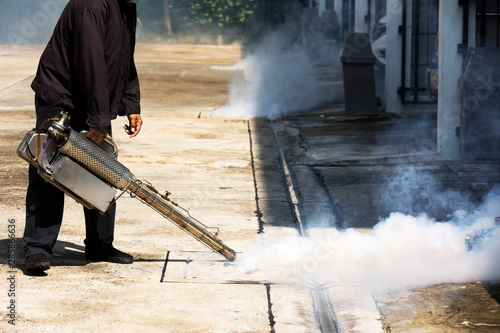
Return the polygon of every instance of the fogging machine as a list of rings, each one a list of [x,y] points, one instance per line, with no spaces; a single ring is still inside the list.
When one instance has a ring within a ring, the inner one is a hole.
[[[236,253],[218,238],[218,230],[214,233],[210,232],[206,226],[190,215],[188,211],[181,207],[169,198],[170,193],[161,194],[148,182],[138,180],[124,165],[117,161],[117,147],[112,141],[107,139],[98,144],[87,138],[84,132],[80,133],[65,124],[70,117],[67,113],[63,112],[59,118],[54,119],[47,131],[42,131],[42,127],[29,131],[25,136],[17,149],[17,154],[36,168],[43,179],[61,190],[89,209],[96,209],[102,213],[106,211],[124,192],[129,192],[130,196],[137,198],[208,247],[231,261],[236,258]]]

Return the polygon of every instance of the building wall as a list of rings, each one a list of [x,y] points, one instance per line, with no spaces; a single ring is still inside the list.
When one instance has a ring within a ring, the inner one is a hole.
[[[462,44],[463,8],[458,1],[439,1],[438,45],[439,78],[438,105],[402,104],[398,89],[401,85],[401,71],[405,70],[406,76],[405,86],[410,86],[412,77],[411,68],[412,57],[411,52],[407,52],[406,59],[406,67],[402,70],[402,49],[403,37],[400,31],[400,27],[403,23],[403,1],[407,2],[406,31],[406,50],[412,50],[412,1],[421,1],[422,0],[387,0],[387,34],[385,94],[386,111],[397,113],[424,112],[437,112],[438,127],[437,132],[437,150],[439,158],[443,160],[460,160],[460,140],[456,134],[460,125],[460,91],[458,82],[462,74],[463,55],[458,52],[458,45]],[[376,19],[380,17],[376,11],[376,0],[356,0],[354,22],[351,26],[351,31],[360,32],[369,32]],[[469,8],[468,47],[476,46],[477,33],[476,22],[476,0],[468,0]],[[342,6],[346,1],[336,0],[333,5],[339,20],[345,19],[342,14]],[[319,0],[318,4],[320,12],[325,9],[326,0]],[[365,17],[369,13],[370,22],[366,22]],[[422,1],[420,5],[427,5],[431,3]],[[431,42],[427,39],[426,44],[428,49]],[[420,67],[425,67],[424,63],[419,63]],[[425,51],[417,50],[421,54]]]
[[[463,8],[454,1],[440,1],[439,14],[439,62],[438,105],[438,137],[437,141],[438,151],[441,159],[446,160],[460,160],[460,144],[459,139],[456,135],[456,131],[460,124],[460,91],[458,87],[458,82],[462,74],[462,57],[457,51],[457,45],[462,43]]]

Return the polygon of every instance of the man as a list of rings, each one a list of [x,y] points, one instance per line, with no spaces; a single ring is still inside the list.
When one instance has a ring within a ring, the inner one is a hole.
[[[136,7],[132,0],[70,0],[65,8],[41,57],[36,76],[31,86],[35,93],[36,123],[38,129],[45,120],[59,116],[62,109],[70,113],[71,127],[78,131],[88,130],[87,136],[97,142],[101,142],[111,134],[111,120],[120,115],[127,115],[130,124],[124,126],[125,131],[131,138],[136,136],[141,128],[139,83],[133,57],[135,45]],[[27,244],[25,251],[27,269],[33,271],[43,271],[50,268],[50,259],[61,226],[64,202],[64,194],[41,178],[34,167],[30,166],[29,175],[29,183],[26,201],[26,224],[24,238]],[[115,204],[102,215],[96,210],[84,209],[86,231],[85,254],[87,259],[128,264],[133,262],[133,257],[114,248],[112,244],[114,234]],[[50,126],[50,121],[44,127]]]

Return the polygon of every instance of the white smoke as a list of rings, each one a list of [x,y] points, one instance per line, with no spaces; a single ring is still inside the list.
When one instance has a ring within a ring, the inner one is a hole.
[[[317,82],[311,74],[311,66],[303,53],[297,51],[297,53],[279,54],[252,55],[240,62],[237,66],[244,69],[245,80],[233,82],[230,89],[228,104],[215,112],[215,115],[236,117],[247,116],[275,118],[290,112],[310,109],[317,104]]]
[[[212,114],[216,116],[224,116],[239,117],[246,116],[276,118],[292,112],[306,111],[320,104],[334,99],[333,92],[328,95],[321,91],[321,87],[314,71],[313,61],[319,62],[324,55],[317,55],[321,51],[316,51],[315,61],[308,52],[301,44],[292,42],[286,25],[282,30],[271,32],[253,53],[234,66],[234,68],[243,71],[243,78],[239,77],[234,80],[231,85],[227,104]],[[338,50],[334,48],[327,42],[322,44],[327,51],[330,63],[338,62]]]
[[[45,44],[49,39],[59,17],[69,0],[48,0],[38,1],[16,0],[7,0],[0,3],[0,43],[14,45],[39,44]]]
[[[376,204],[381,206],[380,209],[386,212],[398,212],[415,215],[424,212],[431,217],[443,221],[448,218],[448,214],[452,213],[459,207],[464,210],[469,211],[474,210],[472,193],[466,190],[458,191],[447,184],[436,180],[435,177],[441,170],[433,165],[413,165],[403,164],[394,167],[394,172],[387,175],[385,179],[387,185],[379,187],[378,193],[382,199]]]
[[[459,192],[444,190],[438,186],[431,175],[410,167],[408,171],[402,169],[379,195],[392,205],[386,209],[395,212],[383,219],[368,232],[351,228],[342,231],[331,228],[309,228],[309,237],[289,236],[277,241],[266,237],[265,233],[239,255],[235,262],[236,271],[224,277],[229,279],[264,280],[268,282],[317,286],[339,283],[352,283],[365,285],[376,294],[444,283],[460,283],[472,281],[500,281],[500,227],[494,224],[494,218],[500,215],[500,191],[496,190],[486,197],[482,206],[471,213],[461,210],[449,215],[448,211],[454,207],[469,209],[472,205],[470,197]],[[313,64],[305,49],[299,47],[283,47],[280,33],[273,33],[256,52],[234,67],[243,71],[244,80],[235,80],[231,87],[228,104],[213,114],[228,116],[255,116],[275,118],[293,111],[304,111],[326,101],[319,91],[320,85],[313,72]],[[466,237],[472,229],[481,236],[471,251],[467,248]],[[436,220],[435,216],[444,211],[448,217],[446,222]],[[318,225],[311,221],[306,221],[310,225]]]
[[[246,275],[276,283],[292,283],[311,285],[317,285],[341,283],[353,283],[365,285],[376,293],[394,291],[443,283],[458,283],[472,281],[490,281],[500,279],[500,227],[495,226],[494,217],[500,215],[500,195],[496,194],[488,197],[483,207],[472,214],[458,211],[451,222],[437,222],[424,214],[414,216],[394,213],[374,227],[372,233],[365,233],[352,229],[341,231],[333,229],[310,229],[310,237],[288,237],[276,242],[270,242],[264,238],[253,244],[240,255],[236,262],[237,268],[236,276],[242,277]],[[471,230],[488,231],[472,250],[468,251],[465,241],[466,233]]]

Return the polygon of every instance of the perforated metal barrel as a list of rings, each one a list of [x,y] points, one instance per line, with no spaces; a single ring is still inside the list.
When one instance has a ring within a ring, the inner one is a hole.
[[[59,148],[60,152],[68,156],[77,161],[95,174],[98,177],[119,189],[125,189],[131,178],[130,170],[95,144],[76,131],[71,130],[70,135],[66,143]]]

